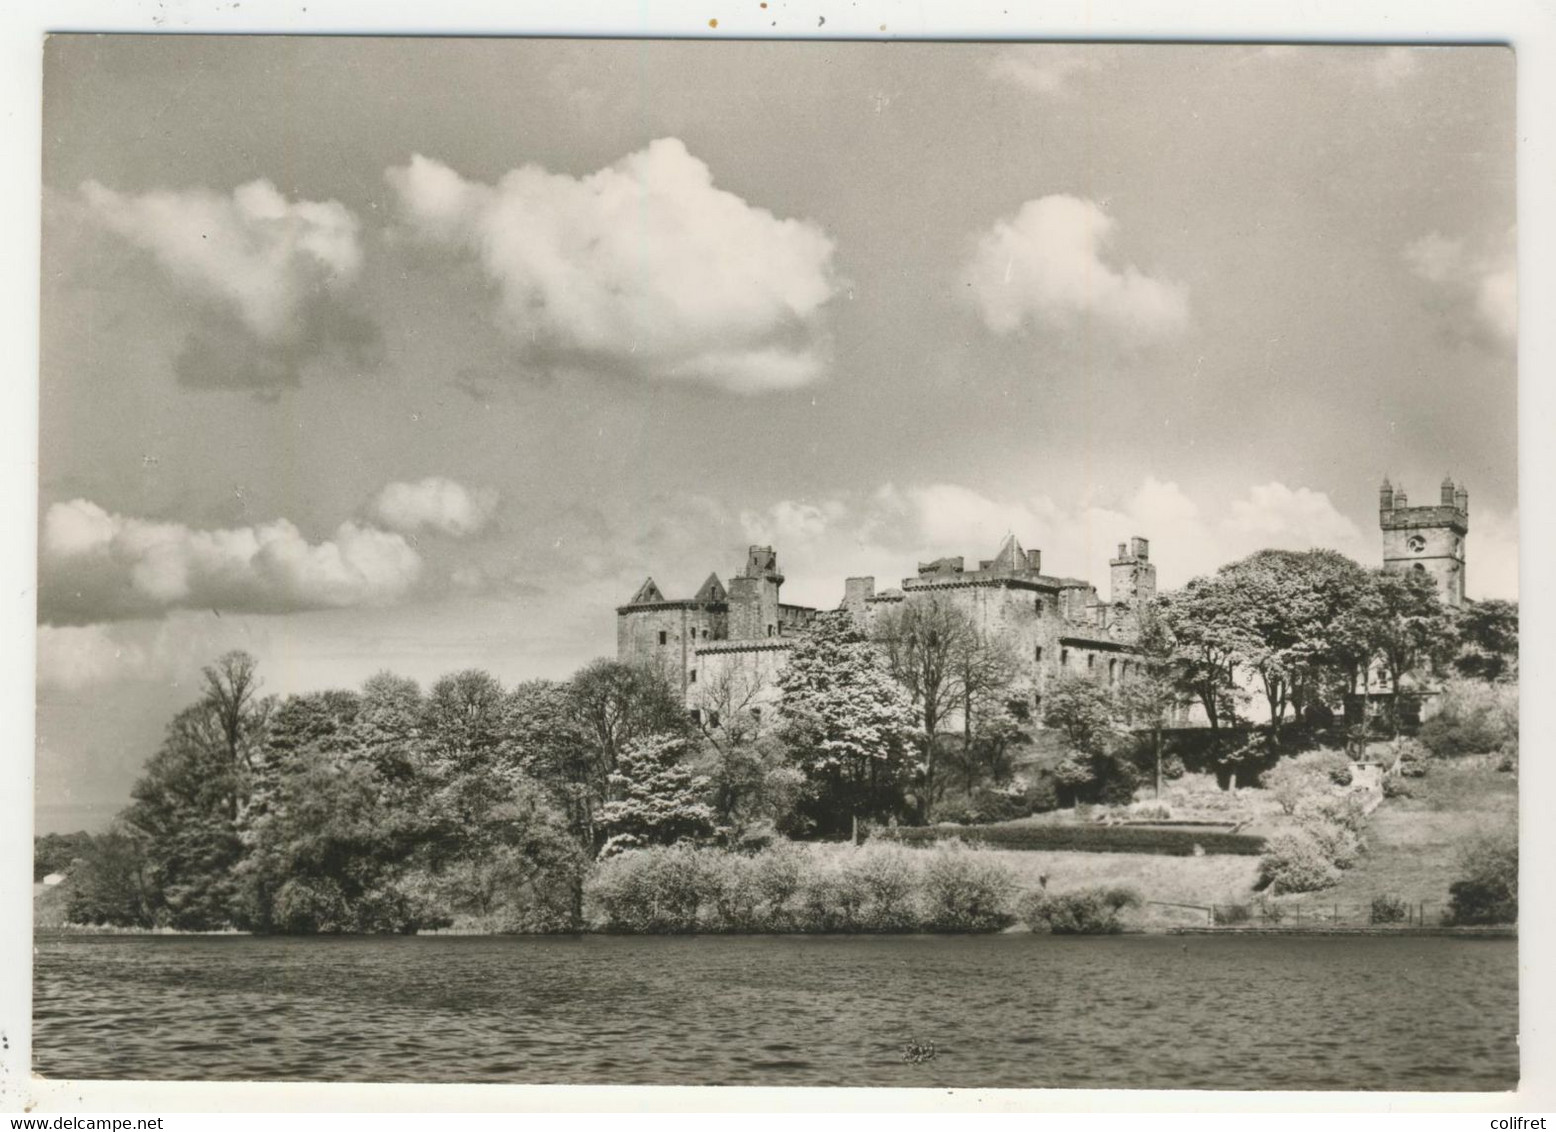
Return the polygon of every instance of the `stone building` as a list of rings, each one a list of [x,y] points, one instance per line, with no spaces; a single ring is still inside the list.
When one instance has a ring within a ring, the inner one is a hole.
[[[1026,681],[1038,709],[1044,689],[1065,672],[1081,673],[1115,685],[1128,675],[1140,606],[1155,596],[1156,572],[1146,538],[1134,538],[1110,561],[1110,589],[1105,601],[1086,580],[1043,574],[1040,550],[1025,550],[1012,534],[993,555],[970,570],[961,556],[920,563],[916,575],[903,579],[900,587],[876,591],[874,577],[846,578],[838,614],[849,616],[869,634],[887,612],[903,603],[944,597],[969,613],[980,629],[1003,637],[1027,668]],[[650,577],[617,613],[618,658],[657,665],[681,688],[694,713],[758,709],[777,699],[776,681],[798,634],[819,615],[816,609],[780,603],[779,594],[784,579],[772,547],[750,547],[744,567],[726,588],[715,573],[690,599],[668,599]]]
[[[1379,504],[1384,569],[1396,572],[1411,570],[1427,573],[1437,582],[1440,599],[1454,608],[1462,607],[1465,599],[1466,567],[1465,540],[1468,530],[1468,494],[1465,487],[1448,477],[1440,485],[1439,499],[1435,504],[1411,507],[1404,487],[1394,488],[1386,477],[1380,487]]]

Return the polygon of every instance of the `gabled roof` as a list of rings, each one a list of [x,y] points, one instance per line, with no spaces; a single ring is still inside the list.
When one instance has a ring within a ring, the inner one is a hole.
[[[1028,557],[1013,533],[1006,536],[995,556],[989,563],[988,569],[999,571],[1008,570],[1026,570]]]
[[[665,601],[665,597],[650,575],[627,604],[640,604]]]
[[[716,573],[711,573],[699,589],[692,600],[700,602],[717,602],[725,600],[728,593]]]

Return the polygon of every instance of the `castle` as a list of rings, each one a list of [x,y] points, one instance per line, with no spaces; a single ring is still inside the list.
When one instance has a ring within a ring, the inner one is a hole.
[[[1026,666],[1035,707],[1040,707],[1044,687],[1066,672],[1086,673],[1115,684],[1127,677],[1140,607],[1156,594],[1156,572],[1144,537],[1119,545],[1110,565],[1110,591],[1106,602],[1086,580],[1043,574],[1039,550],[1026,550],[1011,534],[993,555],[970,571],[961,556],[920,563],[916,575],[903,579],[900,587],[876,592],[874,577],[847,578],[838,610],[869,634],[888,609],[936,595],[965,610],[981,630],[1004,638]],[[690,599],[668,599],[650,576],[617,612],[618,658],[657,666],[678,685],[693,713],[727,711],[736,706],[757,708],[776,697],[776,680],[799,633],[820,614],[817,609],[781,603],[779,594],[784,580],[773,547],[752,546],[742,569],[725,587],[715,572]]]
[[[897,587],[876,592],[874,577],[846,578],[836,616],[848,616],[869,635],[883,616],[903,603],[941,597],[965,611],[980,630],[1003,638],[1021,659],[1035,709],[1040,709],[1045,688],[1065,673],[1084,673],[1114,685],[1128,677],[1140,608],[1156,594],[1156,573],[1146,538],[1134,537],[1111,559],[1107,601],[1085,580],[1043,574],[1040,550],[1027,550],[1009,534],[992,557],[969,569],[961,556],[923,563]],[[618,659],[657,666],[676,684],[695,715],[741,709],[759,711],[777,698],[777,679],[797,638],[821,613],[816,609],[781,602],[783,578],[773,546],[751,546],[742,569],[725,586],[715,571],[690,598],[668,599],[650,576],[617,612]],[[1379,498],[1383,569],[1423,571],[1434,577],[1443,601],[1456,609],[1465,603],[1465,538],[1468,532],[1468,492],[1449,477],[1442,482],[1438,503],[1411,508],[1405,489],[1383,480]]]

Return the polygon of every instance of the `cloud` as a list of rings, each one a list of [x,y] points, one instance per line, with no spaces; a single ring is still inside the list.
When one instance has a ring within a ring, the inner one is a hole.
[[[666,137],[588,176],[574,178],[530,165],[511,171],[493,185],[469,181],[447,166],[419,155],[387,172],[408,226],[423,239],[475,256],[500,293],[502,319],[517,340],[541,357],[576,362],[658,380],[704,384],[746,394],[804,386],[823,377],[825,358],[820,311],[838,289],[832,268],[833,241],[811,221],[781,218],[713,185],[711,171],[676,139]]]
[[[71,691],[125,681],[163,683],[192,679],[203,665],[230,648],[260,649],[269,645],[269,633],[239,619],[216,619],[207,612],[175,612],[155,622],[137,621],[75,625],[40,625],[38,629],[37,677],[40,690]]]
[[[1501,341],[1510,342],[1517,338],[1517,317],[1516,229],[1510,229],[1494,246],[1475,251],[1465,238],[1450,238],[1434,231],[1407,245],[1403,254],[1406,262],[1417,276],[1470,306],[1482,331]]]
[[[347,292],[360,275],[363,257],[357,216],[337,201],[289,201],[267,180],[252,181],[225,195],[198,188],[123,194],[90,180],[82,184],[82,199],[95,222],[151,255],[160,268],[205,305],[174,370],[186,385],[257,389],[298,383],[302,367],[316,357],[338,354],[356,365],[368,364],[379,337],[376,326],[346,303]]]
[[[1130,264],[1117,269],[1102,259],[1116,225],[1097,203],[1067,195],[1052,195],[1025,202],[1013,217],[1000,220],[977,240],[976,248],[964,269],[969,295],[989,329],[999,334],[1012,334],[1030,322],[1064,330],[1092,320],[1135,341],[1167,337],[1184,330],[1189,318],[1187,291],[1181,285],[1149,277]]]
[[[74,624],[158,615],[174,607],[239,612],[278,612],[389,603],[405,595],[421,575],[422,561],[401,535],[347,521],[339,526],[330,540],[310,544],[288,520],[235,529],[197,530],[177,523],[157,522],[113,514],[85,499],[51,505],[45,517],[40,562],[40,617],[49,624]]]
[[[1042,550],[1044,573],[1090,580],[1106,596],[1110,560],[1118,544],[1138,535],[1150,540],[1162,587],[1174,587],[1260,549],[1334,548],[1369,566],[1378,558],[1378,547],[1320,491],[1274,483],[1253,486],[1228,501],[1200,504],[1176,484],[1148,478],[1128,495],[1109,505],[1065,506],[1046,496],[997,498],[953,482],[885,488],[869,496],[847,496],[802,502],[784,500],[763,511],[745,511],[741,523],[750,540],[774,544],[788,576],[787,599],[826,606],[837,603],[845,575],[874,574],[879,588],[894,586],[921,562],[944,556],[962,556],[971,570],[981,558],[991,557],[1006,534],[1015,534],[1026,548]]]
[[[456,539],[478,533],[486,527],[494,516],[499,502],[498,492],[489,488],[471,489],[455,481],[437,476],[431,476],[414,483],[396,482],[385,485],[372,502],[370,513],[387,527],[409,535],[430,530]]]
[[[1046,96],[1061,96],[1070,94],[1069,84],[1074,77],[1096,70],[1098,65],[1094,56],[1082,55],[1069,50],[1048,45],[1010,47],[997,55],[989,66],[989,76],[998,81],[1009,82],[1027,91]]]
[[[1497,598],[1517,600],[1519,596],[1519,519],[1517,510],[1504,514],[1482,509],[1471,516],[1470,529],[1466,539],[1466,593],[1473,599]]]

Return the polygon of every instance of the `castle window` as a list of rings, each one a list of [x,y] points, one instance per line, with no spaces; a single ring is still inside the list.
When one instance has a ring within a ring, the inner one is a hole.
[[[1035,598],[1034,607],[1036,613],[1041,614],[1043,610],[1043,601],[1040,596]]]
[[[1427,572],[1424,564],[1418,562],[1413,565],[1413,570],[1417,573],[1423,574]]]
[[[697,670],[692,668],[689,672],[689,683],[695,684],[697,681]]]
[[[1117,671],[1117,663],[1116,659],[1110,659],[1108,667],[1109,683],[1116,683],[1118,674]]]
[[[770,638],[775,636],[775,626],[771,624],[767,625],[767,636]]]
[[[694,724],[700,725],[702,721],[702,712],[698,709],[689,709],[689,717]]]
[[[1061,650],[1061,654],[1060,661],[1061,667],[1067,667],[1069,659],[1069,651],[1067,648]]]
[[[658,643],[661,647],[668,643],[668,633],[664,630],[660,630],[658,633]]]
[[[1087,666],[1088,670],[1094,669],[1096,658],[1094,654],[1088,654],[1086,659],[1087,661]]]
[[[709,726],[715,728],[719,726],[719,714],[715,711],[710,711],[708,714],[708,720]]]
[[[1043,647],[1039,645],[1035,647],[1034,660],[1038,662],[1041,662],[1043,655]]]

